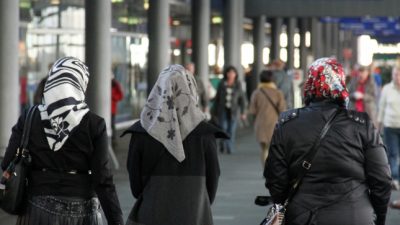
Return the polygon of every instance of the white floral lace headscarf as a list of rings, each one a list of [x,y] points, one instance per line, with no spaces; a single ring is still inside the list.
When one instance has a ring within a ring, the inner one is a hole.
[[[180,65],[171,65],[162,71],[159,76],[157,81],[149,95],[147,102],[141,113],[140,120],[142,126],[150,135],[163,144],[168,151],[181,163],[185,158],[185,155],[182,143],[192,130],[194,130],[199,123],[205,119],[205,116],[199,107],[198,103],[197,84],[192,74],[191,74]]]

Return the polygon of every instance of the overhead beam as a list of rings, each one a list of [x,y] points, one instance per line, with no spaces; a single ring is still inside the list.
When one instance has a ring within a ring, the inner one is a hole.
[[[257,17],[261,15],[267,15],[270,17],[280,16],[281,17],[319,17],[323,16],[342,17],[376,16],[399,16],[400,0],[345,0],[347,1],[339,0],[264,0],[246,0],[246,4],[245,13],[246,17]]]

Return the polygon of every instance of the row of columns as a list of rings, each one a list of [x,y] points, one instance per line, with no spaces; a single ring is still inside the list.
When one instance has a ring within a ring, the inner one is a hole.
[[[110,129],[111,85],[111,6],[111,1],[98,1],[94,2],[87,0],[85,5],[86,11],[86,62],[89,67],[91,76],[87,93],[88,102],[92,111],[103,117]],[[0,124],[0,155],[3,153],[11,133],[11,128],[18,119],[19,111],[19,102],[18,67],[18,52],[19,8],[18,1],[0,1],[0,30],[4,33],[0,37],[0,103],[1,107]],[[148,13],[148,31],[149,41],[148,66],[148,91],[150,91],[158,76],[159,72],[169,64],[170,34],[169,18],[170,6],[168,1],[150,0],[150,7]],[[223,31],[225,65],[233,65],[238,68],[240,79],[243,79],[243,72],[241,66],[241,45],[243,36],[244,0],[225,0],[224,5],[223,19],[224,23]],[[210,38],[210,0],[192,1],[192,22],[193,59],[197,69],[197,74],[206,80],[208,76],[208,46]],[[338,26],[331,29],[332,25],[324,25],[319,22],[317,18],[310,19],[301,19],[299,28],[301,37],[300,51],[302,68],[306,67],[309,52],[305,45],[305,33],[311,25],[312,55],[316,58],[336,54],[339,50]],[[263,50],[265,43],[265,32],[266,16],[261,16],[253,19],[254,60],[253,70],[255,75],[259,74],[263,68]],[[272,21],[271,46],[270,50],[271,59],[279,59],[280,51],[280,36],[284,19],[275,17]],[[294,68],[294,48],[293,37],[299,21],[295,18],[288,18],[287,33],[289,37],[288,46],[288,68]]]
[[[300,44],[299,48],[300,52],[300,68],[307,68],[307,59],[310,54],[314,59],[322,57],[329,57],[334,56],[340,59],[342,54],[341,52],[343,39],[343,35],[340,35],[342,31],[340,31],[338,23],[321,23],[318,18],[295,18],[291,17],[286,19],[286,32],[288,40],[287,47],[287,69],[294,69],[294,36],[297,28],[300,35]],[[279,17],[277,18],[272,18],[270,23],[271,25],[271,46],[270,59],[272,60],[280,58],[280,52],[281,48],[280,41],[280,37],[284,23],[284,18]],[[311,36],[311,47],[309,50],[306,46],[306,32],[309,31]],[[255,27],[260,25],[254,23]],[[256,46],[260,48],[265,46]]]
[[[86,31],[85,35],[86,45],[86,57],[85,61],[89,68],[90,74],[90,80],[87,91],[87,101],[92,111],[104,118],[109,129],[108,132],[110,135],[111,101],[111,36],[110,32],[111,24],[111,1],[99,1],[93,2],[86,0]],[[20,114],[19,95],[20,95],[18,54],[19,28],[19,6],[18,1],[0,1],[0,29],[3,33],[0,37],[0,105],[2,106],[0,110],[0,157],[4,154],[6,148],[11,134],[11,129],[17,121]]]

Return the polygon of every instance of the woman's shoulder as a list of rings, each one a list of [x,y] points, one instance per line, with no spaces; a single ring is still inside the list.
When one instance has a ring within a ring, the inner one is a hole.
[[[366,123],[371,121],[371,119],[368,114],[369,113],[363,112],[359,112],[355,110],[343,109],[342,108],[343,113],[347,116],[348,119],[356,123],[361,124],[366,124]]]
[[[201,121],[197,126],[190,134],[190,135],[197,136],[208,135],[212,135],[216,138],[229,139],[229,135],[225,133],[222,129],[211,123],[206,121]]]
[[[104,118],[97,114],[91,111],[87,111],[89,112],[83,117],[85,118],[82,118],[87,120],[92,124],[98,125],[104,123],[105,125],[105,121]]]
[[[224,138],[226,139],[230,137],[223,131],[223,130],[216,126],[208,122],[204,121],[201,121],[196,127],[189,135],[192,136],[210,135],[214,135],[217,138]],[[127,134],[147,134],[148,136],[148,133],[143,127],[140,122],[140,120],[138,120],[130,127],[122,133],[121,137],[125,136]]]
[[[279,89],[270,87],[266,87],[262,88],[262,89],[269,93],[272,93],[276,95],[282,95],[283,97],[284,93]]]
[[[103,117],[100,116],[93,112],[89,111],[82,119],[79,128],[81,130],[89,130],[90,132],[91,133],[96,136],[104,132],[106,132],[107,128],[106,127],[106,123]]]
[[[137,121],[122,133],[121,137],[125,136],[127,134],[132,134],[137,133],[148,134],[146,130],[145,130],[141,124],[140,120],[137,120]]]

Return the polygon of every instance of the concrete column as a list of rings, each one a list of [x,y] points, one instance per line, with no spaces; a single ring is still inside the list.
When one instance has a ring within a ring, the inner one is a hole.
[[[289,69],[293,69],[294,67],[294,39],[295,29],[297,25],[296,24],[297,21],[296,18],[292,17],[291,16],[288,20],[287,33],[288,43],[287,50],[288,54],[287,63],[287,68]]]
[[[244,9],[243,11],[244,4],[244,0],[224,0],[224,13],[223,17],[224,37],[223,36],[224,44],[224,67],[231,65],[236,67],[239,74],[240,80],[242,80],[243,76],[241,64],[241,46],[243,37],[243,23]]]
[[[263,15],[253,19],[253,31],[254,53],[254,61],[252,70],[252,80],[251,85],[252,91],[255,89],[259,80],[259,75],[263,69],[264,68],[263,63],[263,51],[265,40],[265,29],[266,17],[267,16]]]
[[[315,17],[311,19],[311,27],[312,25],[311,34],[311,42],[312,52],[314,59],[315,60],[322,57],[323,55],[322,36],[322,24],[317,20],[319,19]]]
[[[86,12],[86,31],[85,35],[86,49],[86,63],[89,68],[90,76],[87,94],[87,101],[91,110],[105,119],[109,133],[107,134],[111,134],[111,122],[110,124],[111,116],[111,36],[110,32],[111,24],[111,1],[96,1],[86,0],[85,4]]]
[[[116,169],[119,169],[119,163],[111,146],[111,136],[112,132],[111,125],[111,46],[111,36],[110,32],[111,24],[111,1],[99,1],[85,0],[85,15],[86,27],[85,32],[86,54],[86,63],[89,68],[90,75],[88,88],[87,91],[87,101],[91,110],[100,116],[104,118],[107,126],[107,131],[109,138],[109,153]]]
[[[339,51],[340,53],[339,46],[339,28],[338,23],[333,23],[332,26],[332,54],[336,56],[336,59],[339,59],[340,56]]]
[[[169,1],[162,0],[149,0],[148,23],[149,46],[148,61],[148,77],[147,81],[148,89],[149,94],[157,79],[159,74],[170,62],[170,56],[169,52],[170,46],[170,36],[169,13]]]
[[[344,61],[343,54],[343,50],[345,46],[345,32],[342,30],[340,30],[340,27],[338,23],[339,38],[338,39],[338,58],[340,62],[343,62]]]
[[[235,2],[237,1],[239,5],[238,10],[238,14],[239,16],[237,17],[239,26],[238,40],[238,44],[237,45],[239,49],[239,53],[238,58],[239,63],[237,67],[239,75],[240,80],[242,81],[243,91],[246,91],[246,88],[244,76],[244,69],[241,63],[242,56],[241,51],[241,47],[243,43],[244,37],[244,28],[243,28],[245,13],[245,0],[235,0]]]
[[[19,18],[19,1],[11,0],[0,0],[0,30],[2,33],[0,36],[0,107],[1,105],[0,114],[0,156],[3,156],[8,143],[8,141],[11,135],[11,129],[17,122],[20,112],[20,107],[19,100],[20,92],[18,68],[19,67],[18,62]]]
[[[358,36],[353,34],[351,36],[351,46],[352,52],[351,65],[359,64],[358,63]]]
[[[196,67],[196,75],[201,77],[203,81],[207,80],[209,76],[208,59],[208,46],[210,38],[210,10],[211,6],[210,4],[210,0],[199,0],[197,1],[192,1],[192,15],[193,21],[192,26],[193,60]]]
[[[324,26],[323,38],[324,46],[324,57],[331,57],[332,55],[332,24],[328,22],[323,24]]]
[[[271,57],[270,61],[272,61],[276,59],[279,59],[280,53],[280,36],[282,28],[283,20],[284,19],[277,17],[279,18],[274,18],[271,25],[272,30],[271,35],[271,46],[270,57]]]
[[[300,68],[304,71],[304,75],[305,74],[308,68],[306,67],[308,66],[307,64],[308,50],[306,46],[306,33],[308,30],[309,21],[308,18],[302,18],[300,21],[300,41],[301,39],[300,46]]]

